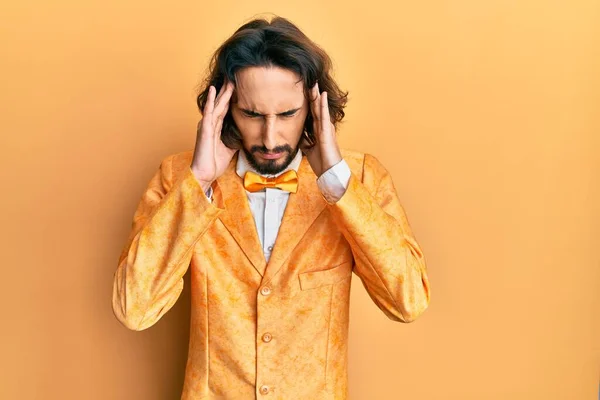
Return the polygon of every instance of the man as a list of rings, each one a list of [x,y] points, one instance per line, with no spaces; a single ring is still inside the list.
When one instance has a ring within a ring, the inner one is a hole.
[[[216,51],[206,84],[197,99],[203,114],[194,150],[167,156],[150,182],[135,213],[131,235],[121,255],[114,278],[113,309],[117,318],[130,329],[143,330],[155,324],[176,302],[182,290],[184,273],[191,268],[191,325],[189,351],[182,399],[345,399],[347,395],[347,346],[349,299],[352,271],[358,275],[375,304],[393,321],[411,322],[427,308],[430,296],[424,258],[410,228],[389,173],[373,155],[338,148],[334,127],[343,119],[347,94],[340,90],[330,75],[331,63],[327,55],[286,19],[276,18],[271,21],[254,20],[243,26]]]

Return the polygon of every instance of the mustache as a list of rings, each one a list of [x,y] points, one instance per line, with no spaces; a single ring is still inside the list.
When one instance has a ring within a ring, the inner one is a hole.
[[[263,146],[254,146],[251,148],[251,152],[253,153],[270,154],[274,154],[279,153],[284,151],[291,152],[292,150],[290,146],[288,145],[283,145],[270,150]]]

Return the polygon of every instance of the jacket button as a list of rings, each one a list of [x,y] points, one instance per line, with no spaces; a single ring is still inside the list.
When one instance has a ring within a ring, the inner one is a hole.
[[[264,395],[265,395],[269,393],[269,387],[265,385],[264,385],[260,387],[260,393]]]
[[[267,343],[271,341],[272,339],[272,335],[269,333],[265,333],[264,335],[263,333],[262,340]]]
[[[262,287],[260,291],[262,295],[267,296],[271,293],[271,289],[267,286],[263,287]]]

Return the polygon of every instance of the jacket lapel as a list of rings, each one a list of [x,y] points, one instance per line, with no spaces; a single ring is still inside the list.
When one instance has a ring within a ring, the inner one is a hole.
[[[302,160],[298,169],[298,178],[299,184],[297,193],[290,193],[282,221],[263,279],[263,283],[267,283],[274,277],[300,241],[314,221],[324,209],[327,203],[321,194],[316,182],[316,177],[305,155],[303,155]]]
[[[219,218],[228,230],[260,275],[263,276],[266,268],[266,262],[258,234],[256,230],[255,223],[249,204],[245,189],[243,186],[242,179],[236,174],[236,168],[237,152],[232,159],[226,171],[221,177],[217,178],[217,184],[214,190],[215,201],[220,198],[225,207],[225,212],[221,213]]]

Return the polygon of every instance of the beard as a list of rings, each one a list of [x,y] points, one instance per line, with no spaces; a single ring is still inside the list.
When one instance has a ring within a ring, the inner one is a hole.
[[[270,150],[263,146],[252,146],[249,150],[242,146],[242,149],[250,165],[261,175],[276,175],[280,173],[288,167],[295,157],[300,149],[299,143],[294,150],[290,145],[282,145]],[[255,154],[270,154],[279,153],[281,152],[287,153],[276,159],[270,160],[256,158]]]

